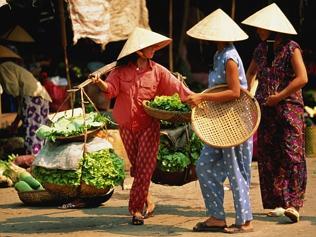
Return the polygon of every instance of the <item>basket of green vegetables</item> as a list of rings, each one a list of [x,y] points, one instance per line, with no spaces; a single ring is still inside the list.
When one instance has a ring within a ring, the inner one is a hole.
[[[155,100],[148,101],[150,100],[144,100],[143,102],[143,106],[146,113],[151,116],[157,119],[172,122],[190,122],[191,120],[191,111],[190,107],[186,104],[182,103],[178,94],[176,92],[174,95],[170,96],[157,96],[153,99]]]
[[[41,182],[47,191],[62,198],[81,198],[106,195],[115,186],[122,184],[125,177],[123,160],[111,149],[103,149],[98,151],[85,153],[81,159],[77,169],[73,170],[51,169],[46,167],[34,166],[31,173]]]
[[[110,120],[105,116],[100,113],[95,112],[91,112],[87,114],[86,113],[85,118],[81,115],[69,117],[65,116],[61,117],[55,122],[51,126],[43,125],[40,126],[36,133],[39,138],[46,139],[53,142],[57,141],[62,142],[79,142],[84,141],[85,131],[88,139],[94,137],[102,128],[106,126],[106,122]]]
[[[181,186],[192,181],[197,180],[195,169],[195,162],[199,157],[203,144],[201,141],[191,129],[190,126],[184,126],[171,130],[165,130],[161,132],[160,141],[160,145],[157,160],[157,165],[152,177],[152,182],[157,184],[175,186]]]

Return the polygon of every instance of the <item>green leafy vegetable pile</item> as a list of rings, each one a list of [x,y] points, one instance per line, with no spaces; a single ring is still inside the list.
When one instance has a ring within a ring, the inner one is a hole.
[[[40,138],[55,141],[56,137],[66,137],[83,134],[86,126],[87,130],[104,126],[109,119],[101,114],[96,112],[92,112],[86,115],[84,126],[84,119],[82,115],[78,116],[70,117],[62,117],[55,122],[51,127],[42,124],[36,132],[36,135]]]
[[[170,96],[156,96],[153,100],[149,102],[149,106],[153,108],[170,111],[186,112],[190,112],[191,111],[190,107],[186,104],[183,104],[180,99],[179,95],[176,92],[174,95]]]
[[[183,149],[174,150],[172,145],[162,136],[160,140],[160,144],[157,161],[159,169],[166,172],[180,172],[184,170],[188,166],[191,164],[195,164],[196,160],[199,158],[200,152],[203,146],[202,141],[197,137],[195,133],[192,133],[190,140]]]
[[[75,171],[66,170],[48,169],[41,167],[34,167],[32,170],[33,175],[42,183],[49,183],[63,185],[67,185],[80,186],[80,177],[85,184],[91,185],[97,188],[102,189],[108,187],[113,187],[122,183],[125,177],[124,168],[124,163],[122,159],[115,154],[114,150],[110,149],[105,149],[103,150],[86,154],[83,163],[83,158],[81,161],[80,168]]]

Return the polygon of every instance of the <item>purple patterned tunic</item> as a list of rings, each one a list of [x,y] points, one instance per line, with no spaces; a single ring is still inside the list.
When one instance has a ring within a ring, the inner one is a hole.
[[[36,136],[36,130],[43,124],[47,124],[49,111],[49,102],[40,97],[23,96],[22,101],[21,116],[23,121],[23,125],[25,129],[26,134],[25,139],[26,154],[30,154],[37,155],[40,151],[43,145],[44,141]]]
[[[296,48],[300,48],[296,42],[289,41],[275,51],[276,56],[271,67],[266,67],[268,45],[264,42],[260,43],[254,52],[254,59],[258,67],[257,77],[259,82],[256,97],[261,107],[262,117],[258,132],[258,162],[262,200],[264,209],[272,209],[278,207],[286,208],[291,207],[299,208],[303,206],[303,200],[306,187],[306,181],[307,177],[306,168],[306,162],[304,152],[304,121],[303,119],[304,107],[301,90],[297,91],[273,107],[269,107],[264,105],[268,96],[285,88],[293,79],[295,75],[291,63],[291,58]]]

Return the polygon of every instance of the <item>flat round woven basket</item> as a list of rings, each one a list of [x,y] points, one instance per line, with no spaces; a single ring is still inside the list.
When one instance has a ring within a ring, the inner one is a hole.
[[[83,181],[80,186],[80,197],[86,197],[97,196],[101,196],[106,194],[110,191],[110,187],[105,188],[103,189],[99,189],[93,186],[86,184]]]
[[[56,137],[56,141],[61,142],[84,142],[84,134],[80,134],[80,135],[64,137]],[[88,130],[87,133],[87,140],[93,137],[99,132],[101,128],[97,128],[99,129]]]
[[[34,206],[50,206],[57,205],[62,203],[67,200],[65,199],[61,199],[56,197],[45,190],[37,190],[39,191],[34,190],[36,191],[18,192],[18,195],[20,199],[25,205]]]
[[[226,102],[221,102],[205,101],[201,103],[192,110],[192,127],[195,132],[204,143],[213,147],[223,148],[236,146],[243,143],[253,135],[257,129],[259,125],[261,114],[259,105],[255,98],[253,98],[247,90],[241,88],[240,98]],[[220,85],[215,87],[207,89],[202,93],[213,92],[219,92],[227,89],[227,85]]]
[[[148,100],[144,100],[143,102],[143,106],[145,111],[148,115],[157,119],[172,122],[190,122],[191,120],[191,112],[184,112],[170,111],[157,109],[153,108],[148,105],[149,101]]]
[[[79,192],[79,186],[65,185],[56,184],[48,183],[43,183],[43,187],[50,193],[57,197],[61,198],[65,198],[65,199],[69,198],[69,199],[77,197]]]

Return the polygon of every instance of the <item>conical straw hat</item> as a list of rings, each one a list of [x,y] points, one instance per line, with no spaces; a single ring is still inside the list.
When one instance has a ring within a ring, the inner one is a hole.
[[[169,44],[171,41],[171,39],[166,37],[162,35],[143,28],[136,27],[130,35],[119,55],[117,59],[118,60],[137,51],[153,45],[157,45],[157,50],[162,48]]]
[[[0,58],[16,58],[21,59],[21,57],[8,48],[1,45],[0,46]]]
[[[221,9],[217,9],[199,22],[186,32],[188,35],[194,38],[205,40],[214,41],[222,41],[226,42],[233,41],[239,41],[247,39],[248,35]]]
[[[3,35],[2,34],[1,38],[12,41],[19,42],[24,42],[28,43],[35,42],[33,38],[21,27],[17,25],[15,28],[11,29]]]
[[[284,33],[289,34],[297,34],[296,30],[294,28],[290,22],[278,6],[274,3],[273,3],[258,11],[243,21],[242,23],[248,25],[268,30],[276,32]]]

